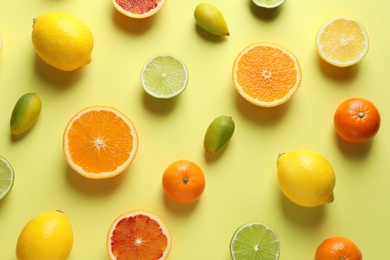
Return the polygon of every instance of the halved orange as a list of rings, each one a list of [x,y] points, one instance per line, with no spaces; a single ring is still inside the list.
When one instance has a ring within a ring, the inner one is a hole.
[[[146,18],[151,16],[157,13],[164,5],[166,1],[167,0],[142,0],[144,1],[136,0],[112,0],[112,2],[115,8],[121,13],[129,17],[139,19]]]
[[[124,213],[120,216],[112,223],[107,236],[107,250],[109,255],[112,260],[120,259],[143,260],[162,260],[167,258],[171,248],[172,240],[167,226],[155,215],[149,212],[141,210]]]
[[[70,120],[65,129],[63,137],[63,149],[66,160],[70,167],[82,176],[92,179],[101,179],[113,177],[121,173],[127,169],[133,160],[137,152],[138,146],[138,136],[135,127],[128,117],[121,112],[114,108],[106,106],[91,106],[81,110]]]
[[[252,44],[243,49],[236,58],[233,66],[232,77],[235,88],[241,96],[251,103],[263,107],[272,107],[280,105],[288,101],[293,96],[300,86],[302,77],[301,72],[300,65],[295,55],[290,51],[284,47],[273,43],[263,43],[262,42]]]

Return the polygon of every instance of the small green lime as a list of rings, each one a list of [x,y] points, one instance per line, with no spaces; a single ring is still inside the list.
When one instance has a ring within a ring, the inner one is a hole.
[[[10,124],[11,133],[14,135],[18,135],[25,132],[33,126],[37,120],[40,113],[42,104],[40,99],[36,93],[27,93],[20,97],[16,103],[12,112]]]
[[[229,116],[222,115],[214,119],[209,126],[204,137],[204,145],[206,152],[212,154],[217,152],[223,148],[231,138],[234,132],[235,128],[235,124],[232,118]]]
[[[0,200],[7,196],[11,190],[13,186],[14,182],[14,172],[12,167],[8,161],[4,158],[0,156]]]
[[[246,260],[250,259],[255,260],[275,260],[279,259],[280,249],[280,242],[277,234],[274,229],[267,225],[259,222],[253,222],[244,225],[237,229],[233,236],[231,240],[230,246],[230,250],[231,256],[233,260]]]

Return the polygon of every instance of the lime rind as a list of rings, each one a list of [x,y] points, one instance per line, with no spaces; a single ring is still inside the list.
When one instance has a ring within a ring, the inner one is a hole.
[[[4,198],[8,195],[12,188],[14,183],[14,172],[12,167],[8,161],[4,158],[0,156],[0,200]]]
[[[279,259],[280,251],[280,243],[279,238],[277,234],[274,229],[267,225],[259,222],[254,222],[243,225],[239,228],[234,234],[231,240],[230,246],[230,250],[231,256],[233,260],[243,260],[247,259],[258,260],[275,260]]]
[[[278,7],[283,4],[286,0],[252,0],[253,3],[258,6],[263,8],[267,8],[270,9]]]
[[[188,72],[186,66],[182,60],[175,56],[168,54],[162,55],[157,55],[153,57],[148,61],[144,65],[141,72],[141,82],[144,89],[148,94],[156,98],[167,99],[172,98],[182,93],[186,89],[189,77]]]

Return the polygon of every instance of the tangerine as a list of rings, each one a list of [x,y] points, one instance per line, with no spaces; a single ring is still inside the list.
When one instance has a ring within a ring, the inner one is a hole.
[[[205,188],[205,179],[204,174],[201,168],[196,164],[188,160],[178,160],[167,167],[163,174],[162,180],[163,188],[167,196],[173,200],[179,203],[183,204],[187,204],[196,201],[202,194]]]
[[[353,143],[363,143],[368,141],[372,139],[377,133],[379,131],[381,119],[380,114],[378,110],[374,104],[370,101],[362,98],[350,98],[340,104],[336,111],[334,115],[334,124],[336,131],[341,138],[348,142]]]
[[[122,214],[112,223],[107,236],[107,250],[109,255],[112,260],[121,259],[143,260],[147,259],[162,260],[167,258],[171,248],[172,240],[167,226],[155,214],[142,210],[135,210]]]
[[[252,104],[263,107],[272,107],[280,105],[288,101],[296,92],[300,86],[302,75],[299,62],[293,53],[284,47],[273,43],[255,43],[244,48],[236,58],[233,67],[232,77],[235,88],[241,96]]]
[[[127,169],[135,157],[138,147],[138,137],[136,129],[130,119],[121,112],[114,108],[106,106],[91,106],[81,110],[70,120],[65,129],[63,137],[63,149],[66,160],[70,167],[78,173],[83,176],[90,179],[101,179],[113,177],[121,173]]]
[[[339,260],[343,259],[348,260],[362,260],[362,254],[359,248],[350,240],[346,238],[342,237],[332,237],[323,241],[318,247],[315,254],[315,260]]]

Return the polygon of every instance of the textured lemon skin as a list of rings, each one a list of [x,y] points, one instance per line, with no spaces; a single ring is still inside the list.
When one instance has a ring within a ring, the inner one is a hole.
[[[13,135],[18,135],[23,133],[30,129],[36,122],[40,114],[41,109],[42,105],[41,99],[39,97],[36,93],[26,93],[20,97],[16,103],[12,112],[10,123],[10,130]]]
[[[316,152],[308,150],[297,150],[281,154],[277,160],[277,177],[281,190],[286,197],[296,204],[305,207],[314,207],[326,204],[332,202],[334,198],[333,191],[336,181],[334,170],[326,158]]]
[[[219,36],[228,36],[230,33],[225,19],[223,15],[218,8],[208,3],[202,3],[197,5],[194,12],[194,17],[197,23],[201,28],[210,33]]]
[[[71,251],[73,244],[73,232],[69,221],[65,214],[59,211],[55,211],[51,212],[45,212],[36,216],[28,222],[21,232],[17,241],[16,254],[18,260],[63,260],[67,259]]]
[[[60,70],[67,71],[75,70],[91,62],[91,54],[93,49],[94,43],[93,35],[87,26],[79,19],[67,13],[54,11],[55,12],[50,12],[37,17],[33,20],[32,42],[38,56],[48,64]]]

